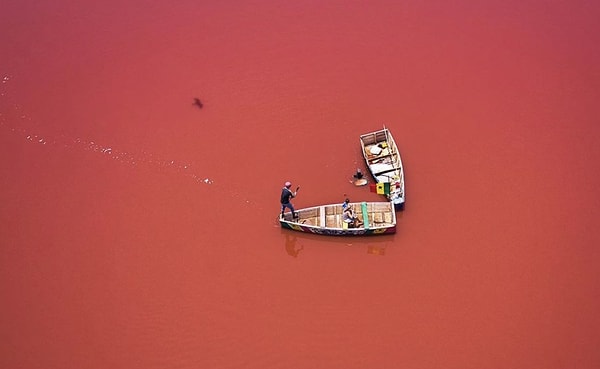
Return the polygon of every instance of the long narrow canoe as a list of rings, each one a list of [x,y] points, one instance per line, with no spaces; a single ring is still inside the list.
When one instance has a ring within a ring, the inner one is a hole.
[[[354,236],[367,235],[392,234],[396,232],[396,215],[394,207],[391,202],[364,202],[354,204],[354,208],[355,214],[363,224],[356,228],[350,228],[343,220],[343,210],[341,204],[333,204],[310,207],[296,210],[298,214],[298,218],[294,219],[291,213],[287,212],[279,219],[281,227],[297,231],[325,235]]]
[[[384,127],[384,129],[364,134],[360,136],[360,140],[363,156],[367,166],[375,182],[379,184],[385,184],[382,187],[386,189],[384,194],[394,205],[396,210],[400,210],[404,209],[405,199],[405,189],[404,172],[399,150],[389,130]]]

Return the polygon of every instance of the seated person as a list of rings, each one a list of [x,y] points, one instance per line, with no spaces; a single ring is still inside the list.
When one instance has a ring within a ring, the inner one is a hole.
[[[351,205],[345,202],[344,204],[344,208],[342,220],[346,223],[347,223],[349,228],[356,228],[362,225],[363,223],[359,221],[359,220],[355,215]]]
[[[342,208],[344,212],[350,205],[350,201],[349,198],[346,198],[342,205]]]

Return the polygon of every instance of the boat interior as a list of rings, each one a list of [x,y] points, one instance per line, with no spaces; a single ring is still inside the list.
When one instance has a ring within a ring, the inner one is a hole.
[[[377,182],[391,182],[398,179],[402,180],[402,176],[400,156],[397,153],[397,148],[395,143],[389,132],[386,136],[385,130],[366,134],[361,136],[361,140],[365,157],[371,172],[376,178]]]
[[[342,229],[348,227],[343,220],[343,213],[342,204],[337,205],[328,205],[298,210],[298,219],[292,219],[292,215],[289,211],[284,214],[284,220],[291,222],[310,226]],[[357,203],[353,204],[354,211],[359,221],[363,223],[361,227],[383,227],[392,225],[395,220],[393,207],[390,203],[384,202],[378,202],[376,203],[365,203],[361,204]],[[364,220],[366,213],[367,221]]]
[[[396,145],[391,136],[386,134],[384,130],[362,135],[361,139],[365,156],[370,166],[377,165],[381,166],[381,170],[377,170],[376,172],[380,172],[386,170],[399,167],[401,163],[398,161],[397,149]]]

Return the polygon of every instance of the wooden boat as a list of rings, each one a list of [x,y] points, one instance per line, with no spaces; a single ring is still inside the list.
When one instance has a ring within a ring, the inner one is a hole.
[[[354,204],[355,214],[363,224],[356,228],[349,227],[347,223],[343,221],[343,214],[342,204],[333,204],[316,206],[302,209],[297,209],[298,218],[292,218],[291,212],[287,212],[279,219],[281,227],[297,231],[317,234],[328,235],[353,236],[364,235],[392,234],[396,232],[396,214],[392,202],[363,202]]]
[[[384,127],[383,129],[361,135],[360,140],[363,156],[370,172],[376,183],[383,184],[379,186],[384,188],[389,186],[389,192],[384,194],[394,205],[396,210],[400,210],[404,209],[405,199],[405,186],[403,166],[398,148],[391,134],[388,129]]]

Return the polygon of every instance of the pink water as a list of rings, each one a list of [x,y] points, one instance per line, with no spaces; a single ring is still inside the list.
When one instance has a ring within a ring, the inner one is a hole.
[[[0,368],[460,368],[600,368],[599,207],[600,117],[600,6],[588,1],[473,1],[437,2],[356,1],[148,2],[5,1],[0,7]],[[381,198],[348,182],[357,167],[363,168],[357,136],[386,124],[403,152],[408,200],[395,235],[367,238],[329,238],[282,231],[277,222],[279,190],[286,179],[301,187],[296,207],[343,201],[345,193],[355,202]],[[195,96],[205,102],[203,110],[191,105]]]

